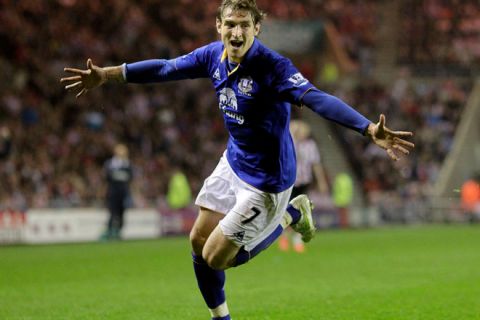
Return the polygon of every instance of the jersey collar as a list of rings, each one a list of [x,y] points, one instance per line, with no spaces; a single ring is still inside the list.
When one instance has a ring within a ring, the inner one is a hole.
[[[256,55],[258,48],[260,45],[260,41],[255,37],[254,41],[242,60],[232,71],[228,72],[228,76],[229,76],[236,72],[240,67],[244,67],[248,65],[254,57]],[[226,48],[224,48],[221,58],[221,63],[228,63],[227,59],[228,57]]]

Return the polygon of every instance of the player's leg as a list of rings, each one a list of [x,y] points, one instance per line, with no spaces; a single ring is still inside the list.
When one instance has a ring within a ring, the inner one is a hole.
[[[231,184],[235,194],[235,204],[225,217],[219,222],[219,226],[213,231],[204,248],[203,255],[207,262],[215,268],[224,269],[243,264],[271,245],[280,235],[286,225],[282,227],[283,214],[287,206],[291,189],[275,194],[261,191],[251,186],[240,180],[237,176],[233,175]]]
[[[305,238],[307,243],[314,236],[315,228],[311,214],[312,207],[313,207],[311,202],[306,195],[309,188],[309,184],[301,184],[293,187],[289,204],[286,210],[288,216],[292,216],[292,222],[290,222],[292,229],[298,233],[292,236],[292,241],[295,249],[298,251],[296,247],[301,247],[302,242],[302,238]],[[298,234],[302,235],[299,238]]]
[[[199,256],[202,256],[202,252],[205,244],[207,240],[212,232],[217,226],[220,220],[224,218],[226,214],[219,213],[209,209],[202,207],[199,208],[199,213],[197,217],[190,233],[190,240],[192,247],[193,253]]]
[[[218,223],[225,215],[202,207],[201,207],[197,218],[190,234],[190,239],[193,252],[192,251],[193,264],[198,286],[207,305],[213,319],[219,319],[226,320],[230,319],[224,290],[225,278],[225,274],[223,270],[215,270],[209,266],[202,256],[203,249],[212,232],[217,227]]]
[[[315,229],[311,213],[312,207],[311,203],[306,195],[300,195],[288,202],[290,190],[277,194],[269,194],[276,198],[274,207],[269,207],[270,212],[266,216],[276,216],[259,230],[268,231],[259,233],[256,237],[240,248],[235,260],[235,266],[246,263],[271,245],[282,233],[284,229],[290,226],[296,231],[302,234],[302,240],[306,242],[310,241],[313,237],[315,233]],[[221,225],[226,224],[222,222]]]
[[[106,227],[106,229],[102,235],[101,234],[100,240],[108,240],[112,239],[113,231],[116,225],[116,210],[117,203],[113,197],[109,196],[106,201],[108,213],[109,215]]]
[[[243,264],[268,247],[279,237],[284,228],[281,224],[283,217],[283,213],[287,205],[291,189],[275,194],[264,192],[253,187],[240,180],[237,176],[232,173],[230,177],[231,188],[235,196],[235,202],[233,206],[226,216],[221,220],[208,239],[203,249],[203,257],[211,267],[222,270]]]
[[[222,158],[214,171],[206,180],[196,199],[196,203],[201,209],[191,234],[193,252],[194,268],[200,290],[214,319],[226,320],[230,319],[224,293],[225,275],[224,271],[217,269],[224,269],[244,263],[270,245],[281,233],[285,227],[300,220],[301,212],[293,207],[291,214],[283,215],[287,207],[291,189],[285,191],[280,198],[275,194],[269,194],[258,190],[246,184],[235,175],[224,157]],[[273,215],[269,214],[273,207],[275,211]],[[224,217],[221,213],[228,214]]]
[[[120,238],[120,230],[123,224],[123,214],[124,210],[123,199],[120,197],[116,196],[114,201],[112,204],[112,218],[113,222],[112,222],[110,235],[111,239],[115,239],[115,240]]]
[[[225,272],[211,267],[204,259],[205,255],[205,245],[218,225],[220,220],[224,218],[226,213],[232,208],[235,202],[235,195],[231,188],[229,177],[229,173],[226,160],[222,158],[213,173],[206,179],[202,188],[199,193],[195,202],[200,208],[199,214],[190,235],[193,251],[192,255],[195,274],[197,279],[198,286],[209,309],[212,319],[219,320],[230,320],[224,289],[225,281]]]
[[[289,201],[291,189],[274,194],[261,191],[240,181],[232,181],[232,188],[235,192],[235,204],[225,217],[220,221],[218,226],[214,229],[203,247],[203,257],[212,268],[222,270],[246,263],[268,247],[282,234],[283,230],[289,226],[302,235],[302,240],[308,242],[314,237],[315,229],[311,213],[312,207],[311,202],[306,195],[300,195]]]
[[[297,249],[296,243],[298,242],[298,238],[301,242],[301,237],[298,233],[294,232],[293,232],[292,228],[288,227],[287,227],[282,234],[279,239],[279,249],[283,251],[288,251],[290,247],[290,241],[292,241],[293,247],[296,251]],[[296,197],[306,192],[306,186],[304,185],[294,185],[290,197],[291,200]],[[288,212],[288,206],[287,209],[286,214],[290,214]]]
[[[124,225],[124,219],[126,208],[126,202],[124,198],[123,198],[117,202],[116,214],[117,220],[116,226],[113,231],[112,236],[113,239],[120,239],[122,230]]]
[[[233,242],[223,234],[223,232],[218,225],[213,231],[207,241],[204,247],[203,252],[203,256],[208,265],[217,270],[224,270],[229,268],[235,265],[235,260],[240,247]]]

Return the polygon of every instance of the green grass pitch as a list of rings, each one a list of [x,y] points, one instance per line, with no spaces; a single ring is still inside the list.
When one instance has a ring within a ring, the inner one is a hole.
[[[480,226],[423,226],[345,231],[321,231],[303,254],[279,252],[275,245],[246,265],[227,271],[227,295],[233,320],[261,320],[306,319],[319,320],[348,319],[437,320],[480,319]],[[198,291],[192,269],[188,239],[183,237],[144,241],[58,245],[0,247],[0,320],[53,319],[118,319],[207,320],[209,316]]]

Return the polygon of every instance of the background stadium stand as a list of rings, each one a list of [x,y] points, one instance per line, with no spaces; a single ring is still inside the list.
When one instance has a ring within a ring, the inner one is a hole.
[[[175,0],[162,1],[146,0],[138,1],[22,1],[5,0],[0,2],[0,77],[0,126],[7,126],[12,134],[12,152],[0,165],[0,209],[13,208],[24,210],[31,208],[103,206],[104,182],[102,175],[102,166],[116,142],[125,142],[129,147],[135,170],[133,189],[135,207],[157,207],[165,195],[173,164],[179,164],[189,179],[194,194],[198,191],[204,178],[211,172],[224,148],[226,135],[213,91],[208,80],[201,80],[146,86],[109,85],[90,92],[80,99],[66,93],[58,81],[65,66],[83,66],[88,56],[98,65],[109,65],[151,58],[170,58],[190,51],[216,38],[213,17],[219,4],[215,1]],[[393,163],[365,140],[346,130],[331,125],[323,132],[338,144],[344,164],[356,178],[358,203],[377,208],[385,221],[400,222],[431,219],[431,195],[445,159],[452,149],[455,132],[472,89],[480,60],[479,38],[480,5],[475,1],[424,0],[418,1],[364,1],[342,0],[316,1],[256,0],[269,14],[266,21],[289,21],[319,20],[333,28],[325,39],[323,50],[294,58],[305,74],[322,89],[344,99],[375,121],[380,112],[386,113],[389,127],[415,131],[416,150],[408,159]],[[325,66],[334,64],[339,71],[325,81]],[[326,54],[336,46],[341,48],[344,60]],[[332,178],[338,169],[326,163]]]

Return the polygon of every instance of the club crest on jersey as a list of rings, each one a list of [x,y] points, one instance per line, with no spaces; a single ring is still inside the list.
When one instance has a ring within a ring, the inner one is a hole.
[[[293,75],[287,80],[290,82],[296,87],[300,87],[308,83],[308,81],[306,78],[305,79],[301,73],[297,73]]]
[[[239,93],[249,96],[251,96],[250,92],[252,91],[253,87],[253,81],[251,77],[244,77],[246,78],[241,78],[238,83],[238,87]]]

